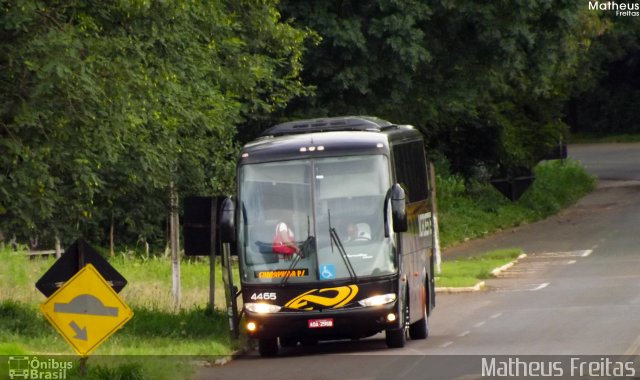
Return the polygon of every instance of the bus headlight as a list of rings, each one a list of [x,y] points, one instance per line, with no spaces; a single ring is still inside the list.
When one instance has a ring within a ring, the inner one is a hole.
[[[390,303],[396,301],[396,295],[393,293],[388,293],[390,294],[379,295],[371,297],[358,301],[359,304],[363,306],[368,307],[378,306]]]
[[[278,312],[281,308],[281,306],[263,303],[245,303],[244,305],[245,309],[251,312],[262,314],[269,313],[274,313]]]

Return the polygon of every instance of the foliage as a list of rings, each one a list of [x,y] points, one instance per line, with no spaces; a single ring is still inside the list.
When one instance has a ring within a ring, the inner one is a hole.
[[[640,19],[636,17],[620,17],[605,13],[608,26],[609,33],[604,33],[594,40],[582,70],[587,76],[567,107],[567,121],[571,126],[573,132],[585,133],[600,136],[615,134],[636,134],[640,132],[640,117],[638,103],[640,95]]]
[[[201,2],[130,0],[111,2],[76,0],[68,1],[0,0],[0,229],[24,238],[36,234],[62,237],[66,242],[80,234],[99,240],[112,225],[128,240],[162,238],[170,183],[175,181],[180,194],[215,194],[232,192],[234,182],[235,126],[251,115],[262,115],[284,106],[290,98],[306,91],[298,77],[302,44],[307,34],[282,23],[272,1],[220,1]]]
[[[417,126],[427,138],[431,158],[446,156],[451,169],[468,181],[482,176],[502,174],[521,167],[533,167],[548,149],[567,137],[565,121],[586,131],[633,130],[636,126],[638,19],[591,10],[584,2],[547,0],[479,2],[457,0],[419,1],[374,0],[364,1],[218,0],[205,2],[144,0],[97,1],[93,0],[0,0],[0,229],[8,240],[14,233],[20,242],[37,235],[42,245],[52,246],[52,238],[59,235],[64,245],[80,235],[105,244],[112,229],[120,245],[153,244],[163,246],[170,185],[175,184],[179,195],[220,195],[234,191],[234,164],[239,142],[253,137],[262,127],[284,119],[345,114],[369,114]]]
[[[428,144],[446,154],[454,170],[468,178],[473,176],[477,166],[532,167],[546,151],[566,135],[567,129],[561,120],[564,100],[569,96],[579,65],[591,38],[602,28],[598,13],[590,11],[584,3],[570,1],[511,1],[481,2],[442,0],[433,2],[380,0],[370,1],[312,1],[302,2],[283,0],[280,6],[285,17],[291,17],[295,24],[315,30],[323,38],[318,46],[310,46],[304,60],[303,79],[318,88],[315,97],[293,104],[287,112],[311,116],[343,114],[372,114],[395,121],[417,125],[429,139]]]
[[[467,189],[464,179],[459,176],[437,176],[437,183],[441,244],[446,247],[466,239],[480,237],[495,231],[542,219],[556,213],[581,198],[595,187],[595,178],[587,173],[579,164],[573,161],[551,161],[538,164],[534,170],[536,179],[532,185],[517,202],[510,202],[488,183],[472,182],[471,189]]]

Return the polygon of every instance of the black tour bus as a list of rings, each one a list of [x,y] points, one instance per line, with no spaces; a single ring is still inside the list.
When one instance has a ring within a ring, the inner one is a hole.
[[[259,351],[262,356],[276,356],[280,347],[314,344],[321,340],[364,338],[385,330],[388,347],[404,347],[407,333],[413,339],[425,339],[428,335],[428,318],[435,305],[432,208],[423,140],[419,132],[410,126],[393,124],[375,117],[338,117],[287,122],[266,130],[262,137],[244,146],[238,164],[235,214],[231,226],[239,259],[246,333],[259,341]]]

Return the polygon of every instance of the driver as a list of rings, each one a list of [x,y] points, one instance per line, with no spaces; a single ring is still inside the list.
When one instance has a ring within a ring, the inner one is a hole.
[[[370,226],[366,223],[350,223],[347,227],[347,241],[366,241],[371,240],[371,231]]]

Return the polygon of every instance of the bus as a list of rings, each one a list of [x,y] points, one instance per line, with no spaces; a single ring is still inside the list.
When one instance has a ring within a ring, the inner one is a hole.
[[[412,339],[426,339],[428,335],[428,320],[435,306],[433,223],[432,202],[424,144],[421,134],[411,126],[394,124],[375,117],[348,116],[287,122],[267,129],[261,137],[243,146],[237,166],[237,196],[230,215],[221,215],[222,240],[233,243],[238,256],[245,328],[249,337],[257,339],[260,356],[276,356],[281,348],[315,344],[321,340],[358,339],[384,332],[387,345],[391,348],[404,347],[407,335]]]

